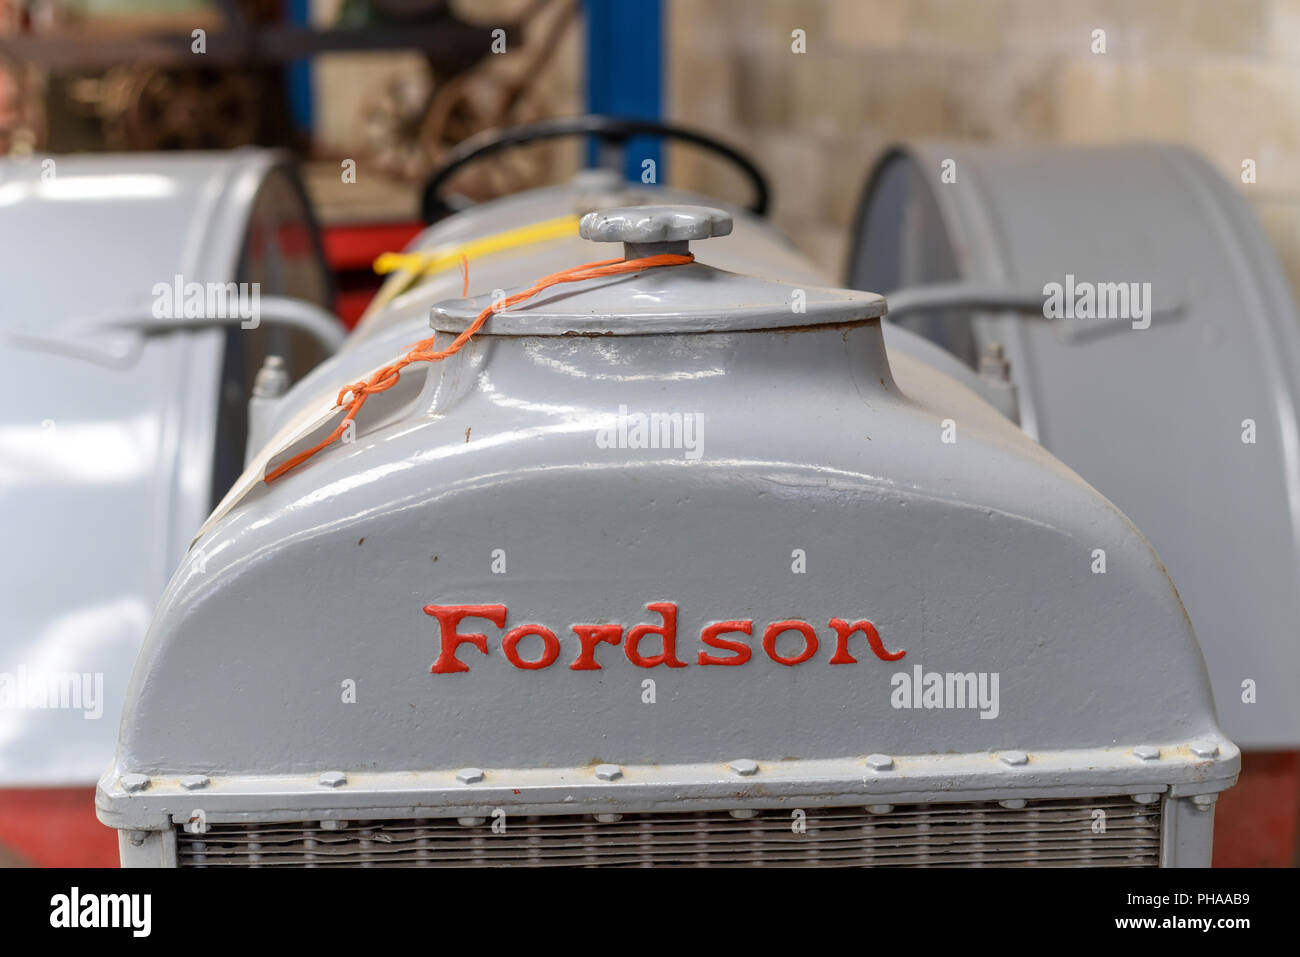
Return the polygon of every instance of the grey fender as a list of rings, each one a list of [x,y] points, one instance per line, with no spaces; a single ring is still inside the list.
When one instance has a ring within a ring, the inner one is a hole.
[[[152,288],[180,273],[188,281],[234,282],[239,274],[253,213],[270,176],[288,176],[284,157],[259,150],[228,154],[53,157],[0,161],[0,262],[4,262],[6,302],[0,314],[0,371],[14,397],[0,411],[0,517],[7,543],[0,557],[0,699],[0,785],[90,783],[109,761],[131,665],[164,587],[213,502],[223,361],[227,352],[227,333],[219,328],[147,329]],[[65,677],[71,707],[51,708],[16,699],[53,676]]]
[[[1000,147],[924,141],[887,152],[869,178],[857,227],[849,284],[938,303],[944,289],[1004,290],[1007,303],[950,305],[915,317],[912,326],[972,367],[992,342],[1005,347],[1024,429],[1099,489],[1137,523],[1165,561],[1202,641],[1226,731],[1245,747],[1274,748],[1300,745],[1300,643],[1294,623],[1300,616],[1300,415],[1300,314],[1277,259],[1245,199],[1200,156],[1179,146],[1147,144],[1088,147]],[[1068,275],[1081,283],[1150,283],[1149,321],[1043,319],[1049,284],[1064,286]],[[1045,294],[1031,312],[1013,307],[1026,291]],[[940,180],[949,161],[956,181]]]

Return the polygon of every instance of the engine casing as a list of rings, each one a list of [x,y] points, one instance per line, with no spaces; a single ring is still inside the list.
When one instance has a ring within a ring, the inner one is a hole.
[[[808,284],[738,275],[708,265],[714,242],[780,263],[790,255],[766,228],[742,220],[740,236],[696,243],[698,262],[554,288],[491,319],[463,350],[441,363],[409,366],[399,386],[370,398],[349,441],[328,448],[271,485],[252,480],[218,511],[171,582],[136,665],[115,763],[99,785],[100,819],[121,830],[124,863],[575,862],[544,834],[582,835],[587,863],[679,861],[664,845],[663,822],[695,821],[694,861],[733,861],[737,828],[753,855],[776,861],[1208,864],[1213,796],[1236,779],[1239,752],[1219,731],[1201,653],[1173,586],[1146,540],[1116,508],[964,385],[924,362],[925,344],[885,350],[881,297]],[[430,314],[419,286],[284,399],[259,469],[320,437],[285,425],[427,332],[399,317]],[[471,262],[480,297],[435,305],[431,324],[451,339],[495,296]],[[635,252],[685,245],[653,231],[663,214],[628,211],[620,234]],[[487,820],[536,831],[536,844],[493,844]],[[535,198],[494,206],[498,224],[535,211]],[[510,266],[523,286],[542,272],[527,249]],[[789,828],[800,813],[813,822],[811,839]],[[601,835],[629,834],[614,853]]]

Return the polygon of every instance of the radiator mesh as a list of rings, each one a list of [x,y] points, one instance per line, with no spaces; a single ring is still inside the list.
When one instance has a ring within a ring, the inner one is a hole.
[[[996,802],[908,805],[880,814],[863,807],[808,808],[801,818],[790,810],[766,810],[741,820],[726,811],[625,813],[619,821],[598,822],[591,814],[506,815],[502,832],[493,831],[493,819],[466,826],[451,818],[354,821],[334,830],[321,829],[319,821],[254,824],[215,824],[199,835],[178,827],[178,853],[180,866],[778,866],[1053,866],[1158,867],[1160,854],[1160,805],[1139,805],[1125,797],[1030,801],[1025,808],[1005,808]]]

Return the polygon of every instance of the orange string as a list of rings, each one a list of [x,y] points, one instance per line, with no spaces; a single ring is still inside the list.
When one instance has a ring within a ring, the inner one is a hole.
[[[629,260],[613,259],[584,264],[543,277],[528,288],[484,308],[470,325],[445,349],[434,350],[435,335],[415,343],[403,357],[373,373],[368,379],[356,382],[340,390],[336,402],[338,408],[347,408],[347,413],[334,431],[320,443],[294,456],[267,474],[264,481],[269,484],[338,440],[366,402],[369,395],[386,391],[396,385],[404,368],[414,362],[437,362],[455,354],[477,333],[492,314],[527,300],[554,285],[642,271],[649,268],[687,264],[695,259],[692,253],[682,254],[661,254]]]
[[[468,288],[469,284],[468,269],[468,261],[466,256],[463,252],[460,256],[460,265],[462,276],[462,297],[468,297]]]

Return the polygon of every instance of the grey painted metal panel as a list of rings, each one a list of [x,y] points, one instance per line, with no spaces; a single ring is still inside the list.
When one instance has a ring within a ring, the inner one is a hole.
[[[876,168],[870,205],[859,225],[860,251],[852,284],[886,290],[957,279],[1010,290],[1039,289],[1052,282],[1149,282],[1156,306],[1175,306],[1142,330],[1122,321],[1036,319],[1012,312],[948,311],[922,330],[968,361],[990,342],[1004,343],[1019,396],[1022,426],[1126,512],[1148,537],[1169,569],[1201,638],[1225,729],[1238,743],[1257,748],[1300,746],[1300,643],[1295,624],[1300,614],[1300,446],[1295,407],[1300,388],[1300,316],[1275,257],[1242,197],[1195,154],[1178,147],[1018,148],[926,143],[891,154]],[[1244,419],[1257,424],[1257,443],[1242,443]],[[954,160],[957,182],[940,182],[943,161]],[[1244,701],[1243,682],[1257,684],[1257,702]],[[882,256],[891,247],[913,255]]]
[[[567,185],[543,188],[476,205],[431,227],[409,245],[408,250],[428,252],[454,249],[516,227],[566,216],[580,216],[597,209],[634,204],[693,204],[706,201],[698,196],[665,187],[641,187],[584,173]],[[708,262],[718,268],[777,281],[824,286],[837,284],[829,271],[806,261],[785,238],[774,232],[765,221],[737,207],[725,207],[735,223],[732,234],[708,240]],[[617,250],[582,239],[574,232],[571,236],[475,257],[469,265],[469,290],[471,295],[489,294],[497,289],[514,288],[534,278],[576,265],[617,255]],[[365,318],[351,337],[353,341],[363,340],[383,329],[411,321],[424,330],[430,305],[456,298],[461,294],[461,273],[453,267],[426,279],[420,286],[394,300],[390,307]]]
[[[178,866],[177,837],[174,828],[164,830],[120,830],[118,834],[120,858],[123,867],[155,868],[169,868]]]
[[[53,178],[44,177],[42,159],[0,161],[0,252],[9,300],[0,315],[0,371],[17,399],[0,410],[0,517],[7,546],[0,558],[0,674],[33,680],[54,674],[86,675],[91,697],[100,683],[94,709],[0,708],[0,785],[90,783],[109,761],[130,667],[164,586],[210,506],[217,405],[224,336],[215,329],[149,336],[127,329],[85,329],[85,318],[150,312],[153,286],[180,274],[194,282],[234,281],[250,209],[261,183],[284,160],[261,150],[229,154],[54,157]]]
[[[1202,658],[1178,597],[1146,540],[1118,510],[973,392],[900,349],[888,357],[871,298],[834,326],[791,312],[787,328],[733,327],[724,277],[701,307],[688,268],[662,269],[656,311],[677,300],[677,329],[642,335],[572,334],[547,300],[525,303],[446,362],[409,368],[404,383],[368,403],[351,442],[331,447],[269,487],[259,483],[201,537],[170,583],[136,666],[114,766],[101,781],[97,803],[102,820],[120,828],[170,828],[199,807],[215,822],[479,815],[487,804],[521,813],[810,806],[1048,797],[1215,793],[1235,780],[1239,753],[1218,729]],[[553,629],[560,654],[548,668],[523,670],[503,656],[501,627],[471,619],[461,631],[484,631],[488,652],[459,647],[469,673],[431,674],[440,633],[425,604],[507,605],[506,628],[533,621]],[[421,336],[409,317],[431,289],[420,288],[280,401],[286,418]],[[653,601],[676,605],[679,667],[638,667],[621,646],[599,647],[600,671],[575,671],[578,623],[659,624]],[[890,699],[895,675],[914,668],[1000,674],[1002,701],[996,720],[969,710],[898,709]],[[701,448],[611,447],[598,438],[627,411],[700,415]],[[702,665],[702,626],[727,619],[753,619],[753,659],[740,668]],[[884,661],[855,644],[856,664],[831,665],[830,616],[871,620],[901,660]],[[820,649],[799,665],[783,665],[762,649],[764,626],[796,617],[814,624]],[[550,251],[517,255],[513,271],[526,283]],[[606,294],[600,279],[571,287],[568,303]],[[1093,548],[1108,550],[1108,573],[1090,573]],[[806,575],[791,568],[793,550],[806,551]],[[436,308],[435,325],[466,306]],[[644,703],[645,679],[655,681],[655,703]],[[776,244],[751,233],[751,250]],[[695,248],[706,265],[715,241]],[[958,441],[940,438],[952,418]],[[339,692],[355,681],[355,705]]]
[[[1212,862],[1214,806],[1215,795],[1203,795],[1199,804],[1191,797],[1165,799],[1162,822],[1162,867],[1210,867]]]

